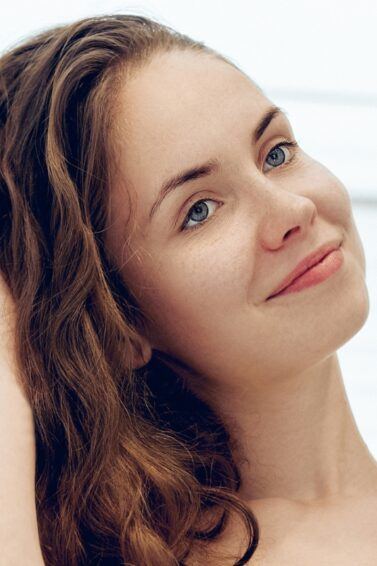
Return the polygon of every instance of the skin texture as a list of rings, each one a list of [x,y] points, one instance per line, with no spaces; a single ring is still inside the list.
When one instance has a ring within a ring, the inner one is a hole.
[[[157,55],[131,78],[121,93],[117,123],[118,155],[118,182],[111,192],[108,244],[128,284],[151,321],[141,342],[142,355],[135,354],[135,368],[149,361],[153,348],[189,366],[184,375],[194,391],[217,409],[239,444],[237,456],[242,478],[241,496],[251,505],[262,525],[261,543],[254,560],[260,556],[264,565],[278,564],[353,564],[373,565],[377,549],[377,499],[377,465],[360,436],[346,396],[336,350],[358,332],[368,317],[369,301],[365,280],[365,258],[345,186],[325,167],[299,148],[283,148],[286,161],[274,168],[266,158],[277,143],[296,139],[286,115],[275,117],[259,141],[253,145],[250,134],[272,103],[248,77],[232,66],[209,55],[175,51]],[[269,301],[265,300],[297,263],[324,243],[335,240],[342,245],[343,265],[333,276],[315,286]],[[163,181],[182,170],[214,158],[221,160],[221,172],[189,182],[166,197],[150,223],[147,217]],[[203,198],[208,205],[195,214],[191,209],[189,225],[202,224],[197,230],[179,231],[192,204]],[[235,523],[222,547],[236,549],[240,532]],[[128,213],[132,204],[132,223]]]

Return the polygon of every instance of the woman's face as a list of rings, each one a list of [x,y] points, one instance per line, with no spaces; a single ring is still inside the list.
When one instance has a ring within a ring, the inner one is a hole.
[[[367,318],[369,305],[365,281],[365,257],[353,219],[349,197],[344,186],[328,169],[306,154],[302,148],[280,145],[276,151],[271,151],[275,145],[296,140],[285,113],[277,113],[256,136],[257,128],[272,105],[249,78],[232,66],[207,54],[174,51],[156,56],[126,83],[121,95],[117,137],[119,145],[119,181],[111,193],[108,245],[115,256],[125,282],[132,290],[149,319],[148,340],[151,346],[182,361],[206,379],[234,386],[236,382],[261,387],[313,365],[333,352],[359,330]],[[320,284],[289,294],[265,300],[306,255],[328,242],[340,243],[344,261],[340,269]],[[207,164],[207,173],[182,183],[168,192],[158,206],[154,206],[163,185],[181,172]]]

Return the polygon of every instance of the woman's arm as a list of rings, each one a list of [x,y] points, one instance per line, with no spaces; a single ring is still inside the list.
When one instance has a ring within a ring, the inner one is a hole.
[[[17,378],[18,373],[14,345],[14,302],[9,290],[0,273],[0,566],[37,566],[44,565],[39,539],[35,500],[35,445],[34,424],[32,410]]]

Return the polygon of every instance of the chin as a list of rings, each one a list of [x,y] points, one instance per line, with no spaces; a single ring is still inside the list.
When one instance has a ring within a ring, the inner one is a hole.
[[[368,318],[370,310],[370,305],[368,289],[364,280],[354,289],[352,293],[347,293],[347,298],[342,306],[343,315],[342,315],[339,327],[341,328],[341,343],[338,345],[341,346],[357,334],[364,325]]]

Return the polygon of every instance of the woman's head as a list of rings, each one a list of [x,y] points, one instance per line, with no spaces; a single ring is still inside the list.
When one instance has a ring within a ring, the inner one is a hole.
[[[117,222],[112,205],[118,199],[119,167],[124,165],[124,156],[117,151],[124,141],[117,136],[127,124],[122,120],[127,81],[135,86],[138,74],[163,53],[188,50],[210,58],[215,56],[207,47],[143,17],[118,15],[93,18],[49,30],[9,50],[0,58],[0,267],[18,305],[18,347],[25,388],[34,411],[37,448],[36,497],[41,545],[48,564],[78,564],[97,559],[150,565],[183,563],[193,543],[210,541],[223,533],[231,510],[243,518],[249,535],[244,556],[237,564],[244,564],[254,551],[258,541],[258,526],[252,513],[236,495],[241,481],[233,459],[229,435],[214,411],[185,388],[178,375],[156,360],[135,373],[140,342],[144,348],[149,319],[148,304],[138,300],[137,273],[128,276],[121,268],[128,258],[113,252],[114,240],[110,235]],[[135,197],[129,187],[129,209],[121,198],[122,213],[130,247],[141,249],[132,238],[140,223],[134,207]],[[136,110],[125,118],[131,122],[137,115]]]
[[[186,365],[192,388],[200,394],[208,387],[216,391],[241,385],[261,390],[307,368],[330,355],[356,332],[364,322],[368,311],[368,299],[365,286],[365,257],[353,220],[349,196],[343,184],[325,167],[298,147],[287,114],[274,106],[257,86],[235,66],[211,53],[176,49],[154,55],[131,79],[123,81],[119,92],[115,136],[117,147],[117,177],[110,194],[110,220],[106,240],[125,281],[136,297],[149,322],[143,343],[144,361],[149,359],[154,350]],[[267,300],[280,283],[304,257],[328,242],[341,247],[344,260],[341,268],[326,281],[302,292]],[[179,184],[168,182],[195,168],[200,168],[201,174],[185,174]],[[131,201],[133,222],[128,221]]]

